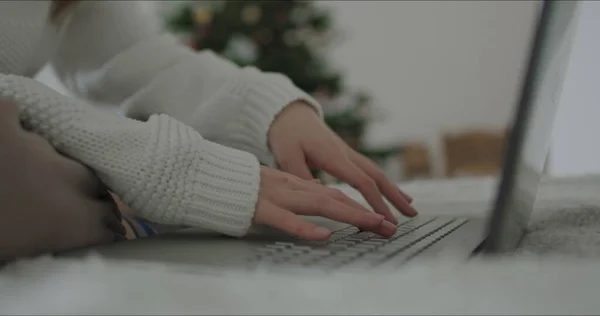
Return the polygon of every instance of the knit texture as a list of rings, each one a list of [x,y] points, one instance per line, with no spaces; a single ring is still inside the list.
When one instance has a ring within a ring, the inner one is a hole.
[[[251,224],[257,200],[260,183],[259,161],[274,167],[274,160],[268,148],[267,134],[272,121],[285,106],[296,100],[304,100],[318,112],[322,112],[317,102],[282,75],[262,72],[254,68],[241,68],[209,52],[197,53],[182,45],[172,35],[165,34],[145,1],[81,1],[60,25],[53,25],[48,20],[49,1],[0,1],[0,100],[18,103],[23,124],[47,139],[57,150],[91,167],[108,186],[143,217],[156,223],[203,227],[234,236],[244,235]],[[44,62],[50,61],[59,78],[80,100],[64,96],[30,78]],[[131,120],[96,109],[84,100],[122,105]]]
[[[318,113],[323,114],[320,106],[311,96],[297,88],[288,78],[279,74],[262,72],[252,66],[242,68],[208,51],[198,53],[183,45],[173,36],[164,32],[141,1],[83,1],[65,26],[60,47],[52,60],[52,64],[67,86],[79,96],[103,103],[122,104],[127,116],[143,120],[156,113],[167,114],[196,129],[205,139],[252,153],[265,165],[275,166],[273,158],[268,148],[267,135],[271,122],[284,107],[293,101],[302,100],[313,106]]]
[[[121,196],[124,202],[136,209],[147,219],[161,223],[180,225],[187,224],[215,229],[233,235],[242,235],[250,225],[257,198],[259,179],[259,166],[255,157],[248,153],[203,140],[193,129],[165,115],[153,116],[145,123],[119,117],[111,113],[104,112],[70,98],[54,93],[44,85],[31,79],[13,76],[1,76],[0,81],[1,100],[14,102],[19,105],[24,125],[48,139],[57,150],[90,166],[109,187]]]

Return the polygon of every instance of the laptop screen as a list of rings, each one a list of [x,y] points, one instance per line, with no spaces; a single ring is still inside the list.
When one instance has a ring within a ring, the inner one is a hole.
[[[577,1],[543,1],[538,27],[534,36],[526,72],[523,78],[523,83],[505,161],[504,172],[491,221],[489,235],[484,248],[489,252],[502,252],[515,250],[527,229],[550,145],[553,124],[558,107],[561,89],[569,59],[576,22],[577,8]]]

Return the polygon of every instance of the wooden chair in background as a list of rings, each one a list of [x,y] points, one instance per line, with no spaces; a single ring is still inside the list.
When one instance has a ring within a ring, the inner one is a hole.
[[[501,131],[497,132],[489,131],[472,131],[456,134],[448,134],[444,136],[444,145],[446,164],[446,173],[448,177],[467,176],[485,176],[497,174],[502,167],[507,140],[507,131]]]
[[[430,153],[427,147],[424,143],[420,143],[410,143],[403,146],[401,157],[403,168],[403,174],[402,178],[408,180],[419,178],[431,178],[432,169]]]

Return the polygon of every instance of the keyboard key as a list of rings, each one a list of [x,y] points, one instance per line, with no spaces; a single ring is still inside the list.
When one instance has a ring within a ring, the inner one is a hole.
[[[357,244],[351,247],[350,249],[357,251],[366,251],[373,250],[379,246],[377,245],[367,244],[361,243],[363,244]]]
[[[329,242],[333,242],[344,239],[346,237],[350,235],[351,234],[341,233],[339,234],[334,234],[330,235]]]
[[[390,247],[397,247],[397,246],[410,243],[418,239],[418,237],[414,235],[406,235],[389,243]]]
[[[266,247],[273,250],[278,251],[283,251],[283,249],[287,248],[286,246],[271,244],[273,245],[268,245],[264,246]]]
[[[397,267],[403,264],[429,247],[454,231],[464,224],[466,221],[459,220],[457,221],[452,221],[448,222],[441,226],[436,230],[432,232],[423,238],[412,244],[404,251],[400,252],[396,255],[390,258],[389,263],[384,261],[384,265],[387,266]]]
[[[334,232],[330,240],[320,242],[297,240],[293,243],[287,242],[277,242],[260,249],[254,257],[248,258],[253,262],[284,266],[305,266],[316,267],[324,271],[328,271],[341,266],[358,269],[365,268],[375,265],[398,264],[415,256],[430,245],[438,241],[452,231],[452,221],[448,219],[429,217],[420,217],[407,219],[398,225],[398,230],[393,238],[383,238],[371,232],[360,231],[355,227],[350,227]],[[460,222],[456,221],[456,226]]]
[[[352,226],[351,226],[347,228],[342,231],[347,232],[351,234],[355,233],[360,231],[360,229],[356,227]]]
[[[267,247],[258,249],[258,253],[261,254],[272,254],[278,251],[276,250],[278,249],[266,248]]]
[[[350,250],[343,250],[345,251],[336,252],[335,255],[337,258],[338,256],[340,257],[355,258],[359,256],[360,254],[360,252],[358,252]]]
[[[299,251],[308,252],[312,250],[314,248],[307,246],[296,246],[296,245],[291,249]]]
[[[380,248],[373,252],[375,254],[379,254],[387,256],[393,254],[399,250],[401,249],[397,247],[387,247],[385,248]]]
[[[324,241],[315,241],[299,240],[299,241],[295,243],[298,246],[305,246],[314,248],[317,247],[321,247],[326,245],[330,242]]]
[[[354,236],[351,236],[346,238],[342,241],[347,241],[357,243],[363,242],[363,239],[359,238],[355,238]]]
[[[391,242],[391,238],[382,238],[374,237],[364,242],[373,243],[377,243],[384,244],[389,242],[390,240]]]
[[[343,244],[346,245],[353,245],[357,243],[362,242],[361,240],[357,240],[343,239],[344,240],[336,241],[336,242],[329,245],[341,245]]]
[[[352,238],[356,238],[362,240],[364,240],[377,236],[377,235],[371,232],[366,231],[362,231],[357,233],[351,236]]]
[[[289,250],[287,250],[283,251],[283,253],[289,256],[293,256],[300,255],[305,252],[303,251],[299,251],[291,249]]]
[[[309,255],[307,256],[318,257],[328,256],[334,253],[331,250],[327,249],[313,249],[308,253],[306,254]]]

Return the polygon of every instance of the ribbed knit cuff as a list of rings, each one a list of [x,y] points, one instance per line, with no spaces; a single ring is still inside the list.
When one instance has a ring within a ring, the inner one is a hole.
[[[183,220],[180,224],[205,227],[233,236],[243,236],[251,226],[257,202],[260,185],[260,167],[258,161],[252,154],[212,143],[206,142],[203,146],[202,157],[196,156],[198,168],[196,174],[190,176],[189,195],[184,198],[183,205],[187,210],[182,216]]]
[[[248,146],[245,150],[254,154],[263,163],[270,166],[275,166],[269,149],[268,138],[268,132],[272,122],[283,109],[295,101],[303,101],[312,106],[319,116],[323,118],[323,111],[320,105],[312,96],[298,88],[286,77],[282,75],[270,73],[261,73],[261,74],[239,85],[234,89],[234,93],[243,94],[242,96],[247,104],[240,109],[242,113],[237,118],[239,126],[244,126],[243,135],[235,135],[235,139],[244,139],[244,144]]]
[[[162,140],[170,142],[170,146],[160,146],[162,152],[155,152],[155,162],[164,168],[160,173],[157,171],[153,173],[155,178],[164,177],[165,185],[163,191],[156,194],[157,200],[154,206],[150,205],[152,197],[148,198],[145,209],[153,210],[156,214],[148,214],[148,219],[165,224],[186,225],[211,229],[232,236],[243,236],[250,227],[254,214],[260,186],[260,167],[256,157],[249,153],[224,146],[204,140],[192,128],[164,115],[152,117],[147,123],[161,125],[155,131],[170,131],[152,138],[157,140],[159,145]],[[169,184],[167,178],[183,180]],[[160,202],[165,203],[162,207],[156,207]],[[171,147],[169,152],[163,152],[167,147]]]

